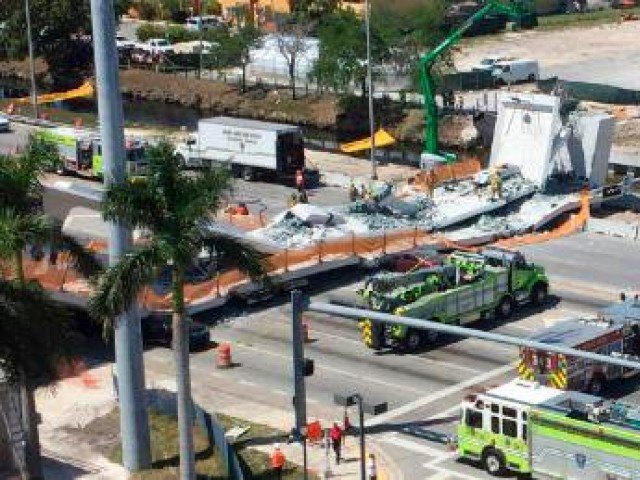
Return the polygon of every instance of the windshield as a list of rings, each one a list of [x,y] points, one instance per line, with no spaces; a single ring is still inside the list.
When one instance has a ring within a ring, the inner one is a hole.
[[[480,62],[481,65],[491,65],[496,62],[492,59],[485,59]]]
[[[169,44],[167,40],[159,40],[155,43],[159,46],[168,46]]]

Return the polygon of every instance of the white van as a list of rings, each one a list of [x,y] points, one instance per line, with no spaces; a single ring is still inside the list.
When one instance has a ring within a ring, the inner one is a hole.
[[[539,77],[539,68],[537,60],[508,60],[496,62],[493,66],[492,74],[497,81],[507,84],[511,84],[521,82],[535,82]]]

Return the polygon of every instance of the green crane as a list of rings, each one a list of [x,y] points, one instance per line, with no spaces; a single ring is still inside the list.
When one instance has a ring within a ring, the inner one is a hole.
[[[436,60],[445,52],[457,43],[464,34],[476,23],[490,13],[501,12],[518,21],[522,21],[524,8],[523,2],[518,2],[510,5],[493,0],[489,2],[465,21],[463,25],[458,28],[435,48],[420,58],[419,64],[420,84],[424,98],[426,123],[425,136],[425,153],[434,156],[442,158],[449,161],[454,159],[453,155],[440,153],[438,149],[438,112],[435,97],[435,84],[432,74],[432,67]]]

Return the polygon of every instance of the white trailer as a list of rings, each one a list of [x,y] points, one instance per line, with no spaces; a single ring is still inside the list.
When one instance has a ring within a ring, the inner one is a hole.
[[[177,146],[176,154],[186,168],[210,168],[215,164],[228,166],[235,174],[249,181],[253,180],[259,176],[267,176],[279,179],[293,179],[298,171],[303,171],[307,184],[318,182],[318,170],[307,169],[305,165],[304,143],[301,129],[297,126],[221,116],[207,119],[201,119],[198,123],[198,131],[190,136],[187,141]]]

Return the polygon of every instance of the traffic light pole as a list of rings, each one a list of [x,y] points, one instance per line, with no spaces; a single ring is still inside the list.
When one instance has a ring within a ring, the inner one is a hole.
[[[104,181],[106,185],[125,183],[124,120],[120,90],[118,57],[115,40],[116,33],[113,0],[91,0],[91,13],[92,21],[99,119],[104,163]],[[145,393],[145,387],[140,320],[136,308],[122,314],[115,322],[115,346],[121,433],[124,465],[130,472],[150,467],[150,442]],[[131,244],[131,232],[121,224],[112,221],[109,225],[109,264],[114,265],[125,255]]]
[[[302,292],[295,290],[291,292],[292,318],[292,337],[293,359],[294,389],[295,435],[302,444],[303,448],[303,457],[304,479],[308,479],[307,466],[306,429],[307,424],[306,405],[305,371],[304,344],[304,335],[302,321],[302,314],[304,309]]]

